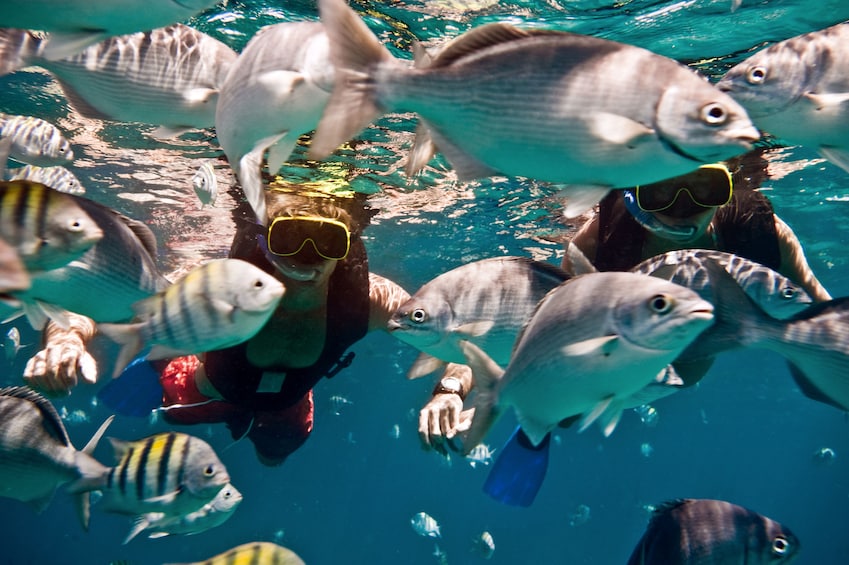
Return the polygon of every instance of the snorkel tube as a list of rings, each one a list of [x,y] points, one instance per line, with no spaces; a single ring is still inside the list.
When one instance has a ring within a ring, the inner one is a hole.
[[[638,223],[646,229],[666,239],[685,242],[690,240],[696,235],[696,227],[691,225],[685,226],[675,226],[669,225],[661,221],[653,214],[640,209],[636,200],[636,195],[634,191],[630,189],[623,190],[623,197],[626,209]]]

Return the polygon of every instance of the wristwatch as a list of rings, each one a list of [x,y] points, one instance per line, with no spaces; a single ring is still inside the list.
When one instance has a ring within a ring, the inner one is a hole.
[[[462,383],[460,379],[456,377],[449,376],[441,379],[437,384],[433,392],[434,396],[438,394],[456,394],[463,399]]]

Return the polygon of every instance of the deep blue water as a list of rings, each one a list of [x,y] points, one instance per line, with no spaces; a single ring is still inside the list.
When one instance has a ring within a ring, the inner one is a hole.
[[[14,500],[0,499],[0,563],[106,563],[122,559],[137,564],[200,560],[252,539],[274,541],[297,551],[308,564],[353,563],[436,564],[435,543],[446,553],[449,564],[484,562],[470,550],[472,539],[488,529],[497,545],[491,563],[624,564],[647,523],[645,506],[678,497],[719,498],[752,508],[789,526],[802,540],[801,564],[843,564],[849,554],[849,419],[843,412],[803,397],[779,356],[750,350],[724,354],[699,386],[654,403],[660,419],[648,427],[630,410],[612,436],[604,439],[594,426],[581,435],[572,430],[558,430],[546,482],[532,508],[513,508],[495,503],[480,491],[488,470],[421,450],[416,434],[417,413],[434,386],[430,378],[410,382],[404,377],[417,352],[386,334],[374,334],[355,345],[356,362],[339,376],[316,386],[316,427],[307,444],[278,469],[260,466],[249,443],[233,443],[223,425],[180,428],[208,440],[217,449],[245,500],[227,524],[196,536],[149,540],[143,536],[122,547],[129,520],[94,509],[89,533],[80,528],[69,497],[61,489],[43,515]],[[369,163],[352,154],[332,159],[358,168],[360,188],[376,192],[369,203],[379,211],[366,233],[371,269],[413,291],[436,275],[472,260],[499,255],[530,255],[559,265],[561,246],[549,239],[569,233],[559,219],[559,206],[541,186],[514,181],[480,182],[457,188],[440,169],[430,169],[421,187],[365,170],[393,164],[403,153],[373,127],[363,137],[388,149]],[[413,37],[435,40],[487,21],[503,20],[590,33],[644,46],[689,63],[719,56],[697,66],[707,72],[721,72],[753,47],[849,19],[847,2],[746,1],[733,13],[729,1],[661,2],[580,2],[501,2],[470,16],[449,11],[449,2],[356,2],[356,9],[369,12],[368,23],[402,55]],[[227,208],[233,197],[223,196],[217,208],[198,210],[190,180],[201,159],[215,155],[214,132],[193,133],[167,145],[146,138],[147,126],[108,124],[91,134],[88,122],[76,118],[46,75],[26,72],[0,78],[0,111],[41,116],[62,126],[80,157],[71,168],[88,188],[89,195],[151,225],[161,244],[160,260],[166,273],[226,253],[232,228]],[[828,163],[803,164],[818,157],[807,148],[790,148],[776,158],[792,172],[767,184],[777,213],[798,233],[814,272],[835,297],[849,294],[846,244],[849,240],[849,175]],[[201,15],[191,23],[240,49],[258,27],[286,19],[315,19],[314,2],[234,2]],[[72,440],[81,448],[109,411],[91,402],[98,386],[82,387],[56,406],[72,414],[67,423]],[[107,435],[133,440],[167,428],[164,424],[119,416]],[[442,540],[418,537],[409,519],[422,510],[441,524]],[[26,360],[37,348],[32,344],[10,365],[0,365],[4,384],[18,384]],[[92,345],[106,374],[116,347],[99,338]],[[508,416],[487,437],[492,447],[499,448],[515,424]],[[831,447],[838,455],[831,465],[818,464],[812,454],[821,447]],[[570,517],[581,504],[591,508],[587,523],[570,526]],[[38,343],[38,336],[19,320],[24,344]],[[410,121],[385,118],[380,124],[394,130],[407,128]],[[105,441],[95,453],[104,463],[111,460]],[[333,395],[351,402],[337,410]],[[644,442],[654,448],[648,458],[640,452]]]

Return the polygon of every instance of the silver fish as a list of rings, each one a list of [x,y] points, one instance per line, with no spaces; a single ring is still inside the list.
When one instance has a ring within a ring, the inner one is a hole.
[[[164,565],[233,565],[245,563],[284,565],[304,565],[304,561],[295,553],[289,549],[270,542],[262,542],[258,541],[240,545],[220,554],[211,557],[202,561],[187,563],[172,563]]]
[[[110,438],[117,460],[117,465],[108,469],[107,473],[99,476],[80,478],[68,487],[69,492],[103,491],[103,498],[98,505],[108,512],[132,515],[140,515],[152,512],[161,512],[167,516],[182,516],[198,510],[214,499],[218,492],[231,481],[227,470],[209,444],[197,437],[177,432],[164,432],[131,442]]]
[[[33,181],[15,180],[11,181],[0,181],[0,238],[13,246],[31,275],[63,266],[80,257],[103,238],[104,232],[74,197]]]
[[[20,350],[27,345],[21,345],[21,338],[19,328],[12,326],[6,333],[3,345],[6,359],[10,363],[14,360]]]
[[[201,202],[202,206],[209,205],[214,206],[216,200],[218,195],[218,183],[213,166],[212,161],[205,161],[199,168],[192,179],[192,185],[195,192]]]
[[[761,129],[789,143],[804,145],[815,148],[831,162],[849,172],[849,139],[846,134],[849,123],[849,54],[846,47],[849,42],[849,23],[842,23],[817,31],[800,35],[772,45],[756,53],[730,69],[717,84],[718,88],[728,93],[744,106]]]
[[[154,345],[147,357],[152,360],[173,357],[179,354],[199,353],[231,346],[246,341],[264,326],[285,293],[283,284],[271,275],[245,261],[238,259],[219,259],[210,261],[192,270],[179,281],[160,293],[134,305],[138,321],[128,324],[99,324],[99,330],[112,339],[124,345],[116,361],[115,376],[142,350],[144,344]]]
[[[103,205],[83,197],[57,193],[70,198],[92,218],[105,236],[81,256],[60,268],[32,275],[31,289],[11,293],[13,298],[20,301],[30,323],[35,329],[41,329],[49,317],[63,325],[64,311],[70,311],[90,318],[97,322],[122,322],[131,319],[134,313],[133,304],[162,290],[170,284],[160,273],[156,264],[157,249],[155,236],[145,224],[127,217]],[[97,300],[91,300],[91,296],[97,296]]]
[[[85,193],[85,189],[80,181],[71,171],[64,167],[60,166],[42,167],[31,165],[27,165],[23,167],[13,170],[9,176],[10,180],[22,179],[41,183],[60,192],[77,195]]]
[[[481,558],[485,559],[489,559],[493,556],[495,549],[495,545],[493,537],[491,533],[487,531],[483,531],[478,537],[473,540],[473,548]]]
[[[108,472],[108,468],[93,458],[91,454],[112,418],[108,419],[97,431],[83,450],[79,451],[73,446],[59,414],[47,399],[27,387],[7,387],[0,389],[0,496],[12,498],[33,504],[37,511],[42,511],[49,503],[57,486],[82,479],[98,480]],[[83,495],[79,500],[80,518],[84,527],[88,528],[88,495]]]
[[[722,500],[692,499],[682,499],[667,502],[655,508],[645,532],[630,556],[627,565],[695,565],[699,563],[743,563],[759,565],[792,563],[799,556],[800,541],[788,528],[773,520],[753,511]]]
[[[51,61],[43,57],[43,40],[23,30],[0,30],[0,73],[7,73],[29,65],[37,65],[48,71],[56,78],[74,109],[85,117],[160,125],[153,135],[162,138],[177,135],[189,129],[213,127],[215,120],[215,111],[219,89],[237,54],[222,42],[184,25],[177,24],[147,32],[111,38],[95,45],[72,57]]]
[[[606,435],[612,433],[631,396],[656,379],[658,375],[713,319],[713,306],[690,289],[646,275],[624,272],[602,272],[581,275],[563,283],[544,298],[518,337],[509,365],[504,371],[478,347],[468,341],[461,344],[478,387],[473,420],[463,447],[467,453],[483,439],[497,417],[511,405],[525,433],[535,446],[564,419],[583,415],[581,430],[598,419]]]
[[[471,467],[475,468],[479,465],[485,466],[490,464],[496,450],[495,449],[491,449],[489,445],[481,443],[475,446],[466,457]]]
[[[459,344],[462,339],[473,343],[485,351],[497,363],[505,367],[509,362],[511,350],[518,334],[544,296],[569,277],[566,273],[548,263],[535,261],[522,257],[496,257],[468,263],[442,274],[425,284],[393,314],[387,328],[393,336],[423,352],[408,372],[408,378],[416,378],[442,368],[447,363],[466,363]]]
[[[675,250],[646,260],[632,268],[631,271],[659,277],[692,289],[708,300],[712,298],[709,273],[705,266],[705,261],[713,261],[723,267],[736,281],[747,295],[767,313],[776,318],[787,318],[802,311],[814,302],[804,288],[777,272],[758,263],[733,254],[710,250]]]
[[[38,30],[50,32],[50,42],[44,56],[54,60],[69,56],[109,37],[153,29],[186,20],[215,4],[220,0],[19,0],[5,0],[0,6],[0,21],[3,27]]]
[[[691,171],[700,162],[715,162],[745,152],[760,136],[739,104],[683,64],[643,49],[594,37],[556,31],[524,30],[500,23],[476,27],[440,49],[430,60],[414,68],[394,58],[344,0],[319,0],[319,11],[330,41],[330,55],[337,72],[333,93],[310,146],[310,158],[323,158],[386,112],[415,112],[462,181],[495,175],[520,176],[573,185],[567,193],[576,214],[596,203],[609,189],[648,183]],[[420,170],[424,163],[414,159],[407,165],[410,174]]]
[[[74,159],[73,149],[58,127],[45,120],[30,116],[17,116],[0,113],[0,138],[9,138],[11,142],[9,157],[19,162],[42,166],[60,165],[70,162]]]
[[[233,485],[227,484],[217,494],[214,499],[199,509],[184,516],[169,516],[161,512],[149,513],[136,517],[133,527],[123,543],[126,544],[139,534],[145,531],[149,531],[148,538],[158,538],[170,535],[188,535],[197,534],[222,524],[229,519],[243,499],[241,494]]]
[[[411,525],[414,531],[419,535],[424,537],[441,538],[440,526],[434,518],[425,512],[420,512],[411,517]]]
[[[258,31],[238,57],[221,89],[216,115],[216,134],[229,162],[258,218],[264,222],[266,215],[260,174],[264,152],[268,149],[268,170],[273,176],[288,159],[300,135],[316,129],[333,86],[333,67],[329,58],[327,37],[321,24],[316,22],[285,22],[264,27]]]

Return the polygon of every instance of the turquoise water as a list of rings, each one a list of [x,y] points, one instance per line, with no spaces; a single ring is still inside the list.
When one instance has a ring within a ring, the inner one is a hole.
[[[659,419],[650,427],[630,410],[612,436],[604,439],[596,429],[557,431],[547,480],[532,508],[512,508],[495,503],[480,491],[488,469],[421,450],[416,433],[418,409],[426,402],[434,383],[428,378],[410,382],[404,377],[417,352],[386,334],[373,334],[354,346],[355,364],[337,377],[316,387],[316,426],[310,441],[280,468],[262,467],[247,442],[233,444],[223,425],[180,428],[206,439],[216,448],[245,500],[225,525],[196,536],[122,542],[130,526],[128,519],[94,509],[89,532],[80,528],[69,497],[61,490],[45,513],[37,516],[27,505],[7,499],[0,500],[0,563],[109,563],[118,559],[138,564],[199,560],[251,540],[275,541],[296,551],[310,564],[353,563],[437,564],[436,544],[450,563],[481,563],[471,541],[486,529],[497,544],[491,563],[624,564],[646,525],[648,505],[679,497],[719,498],[752,508],[789,526],[802,541],[801,564],[843,564],[849,554],[849,421],[844,413],[801,396],[779,356],[754,350],[724,354],[699,386],[654,403]],[[378,212],[366,233],[371,269],[413,291],[436,275],[472,260],[501,255],[525,255],[559,264],[562,246],[556,241],[570,233],[549,190],[534,183],[499,180],[457,186],[441,168],[430,168],[419,186],[393,169],[404,150],[390,133],[409,129],[409,119],[385,118],[361,136],[380,150],[336,155],[332,160],[358,172],[357,188],[374,193],[369,202]],[[352,4],[399,56],[405,56],[413,37],[434,42],[482,23],[507,19],[524,25],[567,29],[637,44],[697,66],[705,72],[720,73],[757,46],[849,19],[847,1],[745,1],[732,13],[730,1],[655,2],[586,0],[579,2],[479,2],[480,11],[464,14],[448,2],[356,2]],[[232,193],[221,196],[217,207],[200,210],[189,180],[203,158],[215,156],[214,131],[193,133],[165,145],[144,135],[153,127],[95,122],[74,116],[46,74],[25,72],[0,78],[0,111],[34,115],[59,123],[79,156],[72,168],[94,198],[148,223],[158,235],[163,272],[174,275],[206,258],[223,256],[230,244]],[[846,243],[849,239],[849,175],[802,147],[777,152],[769,194],[778,214],[795,229],[819,278],[835,297],[849,294]],[[234,2],[201,15],[190,23],[239,49],[262,24],[317,18],[314,2],[253,2]],[[55,405],[67,415],[69,434],[80,448],[109,412],[91,401],[98,387],[88,386]],[[107,435],[133,440],[166,429],[164,423],[118,417]],[[418,537],[409,519],[422,510],[441,523],[441,540]],[[4,371],[3,384],[18,384],[27,357],[38,348],[30,345]],[[91,345],[105,374],[116,352],[113,345],[99,338]],[[491,433],[487,442],[499,449],[515,424],[508,416]],[[819,464],[812,454],[824,446],[838,453],[832,465]],[[570,518],[582,504],[590,509],[589,520],[573,525]],[[18,321],[25,344],[36,344],[39,337]],[[298,159],[289,173],[320,174]],[[95,454],[105,463],[112,457],[105,442]],[[224,168],[217,170],[224,189],[232,179]]]

